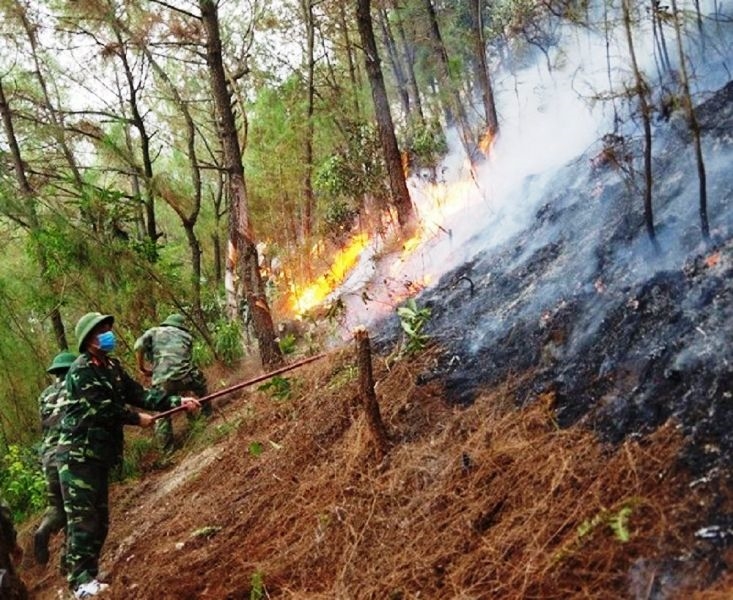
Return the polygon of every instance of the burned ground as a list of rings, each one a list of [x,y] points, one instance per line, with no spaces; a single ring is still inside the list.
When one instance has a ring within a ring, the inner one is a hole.
[[[373,329],[376,390],[391,446],[385,460],[377,460],[360,405],[355,350],[347,345],[289,375],[291,394],[284,400],[254,389],[221,405],[205,432],[164,464],[153,452],[141,477],[112,486],[112,528],[101,560],[112,584],[110,598],[342,598],[346,599],[471,598],[729,598],[733,593],[729,568],[733,533],[731,380],[733,180],[729,176],[733,106],[730,85],[699,110],[711,156],[709,189],[713,244],[701,246],[686,137],[674,122],[657,134],[666,144],[657,152],[655,203],[661,254],[655,254],[645,238],[639,199],[612,164],[594,165],[591,152],[557,175],[528,229],[489,251],[481,252],[417,299],[431,308],[431,345],[419,354],[394,360],[401,335],[395,318]],[[51,600],[64,585],[60,575],[27,564],[22,573],[36,599]],[[27,544],[32,522],[21,535]],[[229,375],[244,380],[252,371]]]

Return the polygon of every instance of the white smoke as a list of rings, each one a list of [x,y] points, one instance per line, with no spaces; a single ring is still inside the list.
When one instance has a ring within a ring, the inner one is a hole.
[[[359,266],[339,291],[349,310],[345,329],[384,316],[402,300],[412,284],[428,279],[432,285],[443,275],[480,253],[484,254],[527,227],[546,198],[546,187],[562,167],[576,160],[585,160],[590,170],[589,157],[602,149],[601,136],[614,130],[614,108],[622,117],[618,132],[628,136],[639,136],[638,124],[634,118],[635,99],[613,98],[634,86],[625,32],[618,25],[608,37],[600,26],[596,31],[565,26],[559,37],[562,42],[548,50],[547,56],[539,53],[537,63],[512,71],[498,71],[492,75],[501,132],[493,147],[489,159],[472,173],[456,133],[450,130],[448,138],[450,152],[440,168],[445,204],[435,204],[435,192],[424,178],[413,177],[409,183],[412,199],[425,231],[423,243],[404,257],[396,253],[374,260],[385,249],[376,241],[370,252],[365,253]],[[649,82],[659,81],[653,34],[649,25],[633,33],[637,61]],[[696,70],[695,89],[715,89],[727,81],[726,61],[730,54],[723,51],[724,42],[716,37],[717,50],[708,59],[707,79]],[[667,26],[665,33],[670,59],[675,67],[677,55],[673,29]],[[697,44],[685,48],[691,54],[697,53]],[[721,7],[710,3],[708,10]]]

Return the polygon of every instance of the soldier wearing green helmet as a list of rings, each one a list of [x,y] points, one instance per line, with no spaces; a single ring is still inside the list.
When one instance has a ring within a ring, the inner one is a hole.
[[[172,395],[160,389],[146,390],[125,371],[118,360],[110,356],[116,346],[116,337],[113,330],[114,316],[91,311],[80,318],[75,329],[80,355],[71,366],[66,378],[67,395],[63,408],[57,452],[60,479],[67,522],[67,579],[75,598],[89,598],[102,592],[109,587],[97,579],[100,555],[109,527],[108,491],[110,470],[122,460],[123,425],[151,426],[155,419],[149,413],[132,410],[128,405],[146,410],[163,411],[180,405],[193,412],[201,406],[195,398]]]
[[[152,377],[152,385],[171,393],[191,392],[200,398],[207,395],[207,383],[203,374],[193,361],[193,337],[185,325],[185,319],[183,315],[175,313],[168,316],[159,326],[150,328],[137,339],[134,346],[139,372]],[[156,424],[156,436],[164,450],[172,450],[174,438],[171,418],[167,417],[159,420]],[[212,411],[211,403],[205,403],[202,408],[202,413],[206,416],[210,416]],[[152,370],[146,366],[146,361],[152,365]]]
[[[67,351],[56,354],[46,371],[54,377],[54,382],[42,392],[38,400],[38,404],[43,436],[40,450],[44,477],[46,484],[47,507],[40,524],[34,535],[34,556],[37,563],[44,565],[48,562],[49,556],[48,545],[50,536],[65,528],[66,520],[56,458],[56,449],[59,437],[59,425],[62,407],[66,396],[65,377],[77,355]],[[61,570],[65,571],[65,552],[62,551],[61,562]]]

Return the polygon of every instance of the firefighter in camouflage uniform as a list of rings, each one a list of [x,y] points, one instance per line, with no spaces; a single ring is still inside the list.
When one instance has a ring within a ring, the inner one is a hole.
[[[47,370],[56,380],[41,393],[38,402],[43,435],[41,446],[42,467],[46,485],[47,507],[40,525],[34,536],[34,556],[37,563],[44,565],[48,562],[49,556],[48,545],[50,536],[65,528],[66,521],[56,459],[56,451],[59,435],[59,424],[62,406],[66,395],[65,376],[77,356],[73,353],[65,351],[56,355]],[[61,570],[65,572],[65,552],[62,550],[61,563]]]
[[[203,374],[193,362],[193,337],[184,324],[185,320],[181,314],[171,314],[159,326],[150,328],[137,339],[134,346],[138,368],[141,373],[152,377],[152,386],[173,394],[192,393],[200,398],[207,395],[207,383]],[[173,432],[171,416],[157,420],[155,427],[157,437],[164,450],[173,449]],[[211,415],[212,408],[210,403],[203,403],[201,412],[207,417]],[[146,366],[146,362],[152,365],[152,370]],[[195,418],[189,414],[189,419]]]
[[[108,481],[110,470],[121,461],[123,446],[123,425],[151,426],[154,421],[153,415],[132,410],[127,404],[148,410],[162,411],[180,405],[191,411],[199,410],[199,403],[195,398],[172,395],[159,388],[147,391],[124,370],[118,360],[109,356],[116,346],[116,338],[112,329],[114,317],[94,312],[82,316],[75,329],[80,355],[71,366],[66,378],[67,395],[63,405],[57,454],[59,473],[67,522],[67,578],[75,598],[87,598],[103,592],[108,586],[97,579],[101,550],[109,528]]]

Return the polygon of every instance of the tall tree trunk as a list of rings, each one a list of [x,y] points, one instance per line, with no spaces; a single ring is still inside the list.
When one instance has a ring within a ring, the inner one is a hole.
[[[492,140],[498,132],[499,128],[494,98],[486,56],[486,47],[484,34],[482,4],[482,0],[469,0],[469,6],[471,10],[472,22],[472,36],[474,48],[476,71],[475,75],[481,89],[485,121],[488,134]]]
[[[651,121],[651,112],[647,98],[648,88],[639,69],[635,51],[632,32],[630,0],[622,0],[623,19],[629,53],[636,84],[634,91],[638,99],[642,120],[644,135],[644,216],[647,232],[654,249],[659,251],[654,225],[652,201],[652,144]]]
[[[145,194],[144,201],[146,220],[146,233],[150,245],[149,252],[145,254],[154,262],[157,260],[158,253],[157,248],[158,237],[155,204],[155,196],[153,190],[153,162],[150,145],[150,137],[144,119],[140,110],[138,98],[138,89],[127,54],[127,46],[121,35],[119,24],[115,22],[112,27],[118,44],[118,50],[117,55],[122,65],[128,89],[128,95],[127,99],[132,115],[132,124],[138,132],[142,162],[142,171]]]
[[[195,227],[200,213],[202,201],[202,183],[201,170],[196,151],[196,125],[190,112],[188,104],[181,96],[177,88],[166,72],[159,64],[150,50],[149,45],[142,43],[140,49],[144,54],[156,75],[166,84],[173,98],[175,104],[183,116],[185,124],[187,156],[189,162],[189,166],[193,196],[190,209],[186,212],[182,206],[175,202],[169,203],[180,219],[185,231],[189,246],[192,267],[191,284],[192,302],[195,315],[199,328],[204,334],[206,341],[213,347],[212,341],[209,335],[204,316],[201,301],[201,273],[202,253],[200,243],[195,233]]]
[[[406,79],[396,48],[395,41],[389,26],[389,21],[386,10],[380,9],[378,13],[378,21],[382,32],[383,42],[387,51],[387,55],[394,75],[397,87],[398,93],[405,117],[409,123],[411,110],[409,94]]]
[[[306,245],[310,245],[314,221],[315,205],[312,180],[313,172],[313,148],[314,126],[313,120],[314,110],[314,46],[315,30],[313,12],[313,0],[301,0],[301,4],[306,30],[306,131],[304,143],[304,173],[303,186],[304,200],[302,225],[303,239]]]
[[[398,223],[403,229],[409,227],[413,220],[413,209],[406,183],[404,172],[395,133],[375,40],[370,10],[371,4],[370,0],[357,0],[357,21],[365,57],[366,69],[370,83],[380,138],[389,177],[392,200],[397,212]]]
[[[710,237],[707,207],[706,173],[702,150],[700,126],[695,112],[691,94],[685,56],[683,48],[680,21],[682,15],[678,13],[676,0],[671,0],[675,30],[676,34],[682,87],[683,87],[683,103],[689,126],[693,136],[699,183],[699,213],[702,237],[705,242],[709,243]]]
[[[476,157],[476,147],[463,103],[460,97],[458,86],[454,85],[450,73],[448,55],[441,34],[436,12],[431,0],[424,0],[424,5],[429,21],[429,31],[432,48],[437,61],[439,84],[441,95],[447,100],[446,112],[458,121],[459,134],[468,158],[473,163]]]
[[[353,46],[350,39],[348,22],[346,17],[345,0],[341,0],[338,5],[339,11],[339,25],[343,35],[343,39],[346,51],[349,76],[352,86],[352,91],[355,115],[361,115],[359,100],[359,95],[361,87],[361,83],[354,58],[354,53]]]
[[[60,350],[68,350],[68,344],[65,329],[59,308],[60,298],[53,279],[49,274],[48,261],[45,249],[42,242],[38,239],[41,229],[36,210],[36,202],[35,193],[27,177],[21,151],[15,133],[11,110],[5,95],[2,79],[0,76],[0,112],[7,139],[7,143],[12,159],[17,182],[22,196],[26,201],[28,210],[26,227],[35,246],[40,270],[42,284],[52,296],[53,304],[50,308],[49,314],[57,345]]]
[[[425,118],[421,98],[414,67],[415,61],[415,57],[414,44],[408,41],[404,28],[400,13],[400,9],[394,0],[392,4],[397,31],[403,50],[404,62],[407,74],[408,84],[408,88],[410,92],[412,104],[415,108],[419,121],[419,125],[425,127]]]
[[[214,0],[199,0],[202,21],[206,34],[206,56],[213,96],[217,113],[225,168],[230,195],[229,234],[227,269],[239,275],[242,289],[252,317],[253,325],[258,342],[262,364],[266,369],[282,365],[282,355],[276,340],[276,336],[259,269],[257,251],[252,228],[249,218],[242,155],[237,134],[236,124],[231,105],[232,99],[228,89],[223,60],[217,5]]]

